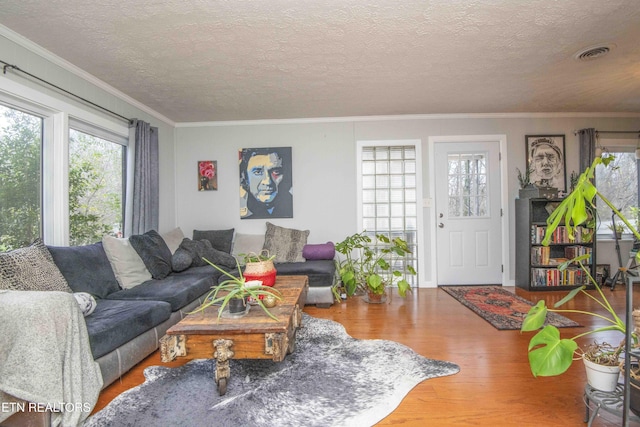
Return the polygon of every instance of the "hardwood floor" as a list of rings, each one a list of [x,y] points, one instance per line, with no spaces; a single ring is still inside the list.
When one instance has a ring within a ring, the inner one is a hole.
[[[582,426],[585,410],[582,393],[586,379],[582,363],[575,363],[562,377],[534,378],[530,371],[527,358],[527,347],[531,334],[517,331],[499,331],[440,289],[417,289],[405,299],[393,294],[386,305],[366,304],[358,296],[326,309],[307,306],[305,312],[315,317],[331,319],[344,325],[350,336],[362,339],[387,339],[403,343],[426,357],[454,362],[462,369],[457,375],[424,381],[410,392],[395,411],[377,425],[431,426]],[[143,369],[152,365],[161,365],[159,353],[155,352],[124,376],[101,392],[96,411],[100,410],[119,394],[143,382]],[[612,292],[608,287],[604,291],[619,315],[624,316],[625,298],[625,287],[619,284]],[[521,296],[534,302],[541,299],[558,301],[566,292],[529,292],[507,287]],[[571,304],[571,308],[603,312],[589,297],[580,294]],[[593,424],[599,426],[616,426],[621,424],[620,418],[605,413]],[[586,327],[604,323],[588,316],[577,314],[566,315]],[[597,339],[617,343],[622,339],[620,334],[602,334]],[[584,327],[562,329],[561,334],[580,334]],[[374,396],[336,396],[336,399],[370,399]],[[634,288],[634,301],[640,302],[640,287]],[[178,366],[186,362],[178,361],[165,365]]]

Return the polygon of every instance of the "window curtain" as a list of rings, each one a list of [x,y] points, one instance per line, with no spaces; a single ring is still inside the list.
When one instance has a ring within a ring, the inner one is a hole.
[[[125,236],[145,233],[150,230],[157,230],[159,219],[159,164],[158,131],[157,127],[151,127],[149,123],[134,118],[130,125],[130,141],[127,162],[128,175],[132,170],[133,179],[128,181],[126,193],[125,228]]]
[[[578,131],[579,141],[579,172],[580,174],[585,171],[587,167],[589,167],[595,158],[596,140],[596,130],[593,128],[586,128]]]

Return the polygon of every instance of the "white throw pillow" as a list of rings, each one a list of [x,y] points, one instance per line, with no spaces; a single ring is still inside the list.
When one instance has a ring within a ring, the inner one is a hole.
[[[170,231],[162,234],[161,235],[162,239],[163,239],[170,250],[172,255],[173,255],[180,245],[182,241],[185,237],[180,227],[178,227]]]
[[[105,235],[102,240],[103,246],[117,280],[120,285],[123,289],[128,289],[136,286],[152,278],[151,274],[147,269],[144,263],[127,238],[116,238],[111,236]]]

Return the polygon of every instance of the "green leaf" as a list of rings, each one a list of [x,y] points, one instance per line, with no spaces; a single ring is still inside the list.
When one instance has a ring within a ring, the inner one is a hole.
[[[411,287],[409,283],[405,280],[402,280],[398,282],[398,292],[401,297],[405,297],[407,291],[410,291]]]
[[[377,274],[373,274],[367,277],[367,283],[368,287],[375,291],[380,290],[378,289],[384,288],[381,276]]]
[[[573,355],[578,346],[575,341],[568,339],[560,339],[560,334],[558,329],[554,326],[548,325],[532,338],[529,345],[529,361],[532,373],[534,377],[541,376],[553,376],[562,374],[570,367],[573,361]]]
[[[586,289],[586,286],[581,286],[583,287],[576,288],[572,290],[563,298],[559,301],[554,304],[554,308],[557,308],[561,306],[567,302],[571,300],[580,292],[585,289]]]
[[[548,310],[544,300],[540,300],[537,304],[532,307],[527,314],[522,322],[521,331],[522,332],[534,331],[539,329],[543,326],[546,319],[547,314]]]

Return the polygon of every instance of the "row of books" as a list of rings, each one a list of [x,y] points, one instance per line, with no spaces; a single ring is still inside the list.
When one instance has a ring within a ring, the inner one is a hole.
[[[581,226],[574,227],[574,240],[570,240],[566,226],[558,226],[552,234],[550,243],[590,243],[592,238],[592,229]],[[531,242],[534,244],[541,244],[545,236],[547,226],[535,225],[531,225]]]
[[[564,257],[551,257],[551,247],[547,246],[539,246],[531,248],[531,265],[558,265],[579,256],[592,253],[592,248],[578,245],[573,245],[564,247]],[[591,257],[581,262],[586,265],[591,264]]]
[[[536,287],[574,286],[587,284],[587,275],[580,269],[571,268],[561,271],[555,268],[533,268],[531,271],[532,275],[531,280],[531,286]]]

